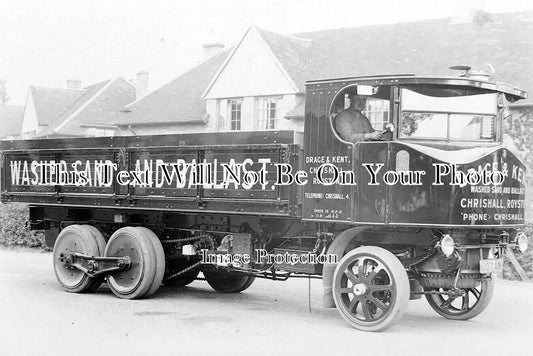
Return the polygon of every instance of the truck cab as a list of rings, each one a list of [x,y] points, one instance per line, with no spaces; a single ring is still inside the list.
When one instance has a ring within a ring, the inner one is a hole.
[[[524,180],[525,166],[519,155],[510,147],[503,145],[503,121],[509,114],[507,104],[528,96],[526,92],[504,84],[488,81],[487,77],[419,77],[412,75],[402,75],[315,81],[307,82],[305,134],[305,167],[312,180],[304,189],[303,206],[304,219],[392,225],[480,226],[491,227],[523,224]],[[349,96],[354,93],[367,99],[364,113],[375,130],[384,132],[382,140],[350,142],[344,141],[336,123],[337,115],[350,106]],[[494,171],[503,172],[503,181],[496,184],[498,188],[488,188],[487,179],[494,176]]]

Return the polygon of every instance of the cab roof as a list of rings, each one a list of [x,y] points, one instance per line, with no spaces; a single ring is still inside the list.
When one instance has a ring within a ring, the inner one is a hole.
[[[334,79],[312,80],[306,81],[306,88],[309,89],[341,84],[348,85],[352,84],[377,85],[441,85],[448,86],[477,88],[493,92],[500,92],[506,94],[507,99],[512,102],[527,98],[528,92],[505,83],[491,80],[484,76],[460,76],[440,77],[418,76],[411,74],[397,74],[393,75],[388,75],[366,76],[340,78]]]

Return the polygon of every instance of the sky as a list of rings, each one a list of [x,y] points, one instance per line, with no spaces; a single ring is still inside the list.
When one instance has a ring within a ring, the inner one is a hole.
[[[118,76],[131,80],[138,71],[148,71],[150,76],[150,90],[156,89],[203,61],[203,43],[220,42],[230,46],[238,42],[248,27],[254,26],[278,33],[287,34],[328,29],[406,22],[463,15],[478,9],[494,13],[524,11],[533,11],[533,1],[529,0],[441,0],[437,1],[425,0],[366,0],[198,0],[192,1],[86,0],[0,0],[0,78],[5,79],[11,105],[24,105],[29,85],[65,88],[67,79],[81,79],[83,87]]]

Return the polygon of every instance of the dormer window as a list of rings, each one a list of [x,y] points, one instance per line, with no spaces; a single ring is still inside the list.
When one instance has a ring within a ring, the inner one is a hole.
[[[242,112],[243,98],[234,98],[232,99],[221,99],[217,100],[217,114],[218,120],[217,127],[217,131],[221,132],[230,131],[237,131],[242,130]]]
[[[257,122],[256,128],[259,130],[272,130],[277,129],[278,106],[277,99],[273,98],[261,98],[258,99]]]
[[[241,115],[242,103],[242,99],[230,99],[232,100],[228,100],[228,110],[229,126],[229,130],[232,131],[236,131],[241,130]]]

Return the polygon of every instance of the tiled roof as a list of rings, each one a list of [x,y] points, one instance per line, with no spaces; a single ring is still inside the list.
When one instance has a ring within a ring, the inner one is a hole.
[[[56,118],[63,113],[79,99],[84,95],[85,90],[79,89],[71,89],[49,88],[33,86],[30,86],[29,90],[32,97],[39,125],[49,125],[56,120]]]
[[[309,79],[307,75],[312,72],[314,65],[314,57],[313,44],[311,40],[299,37],[282,35],[261,29],[256,29],[257,33],[261,36],[271,49],[300,91],[304,92],[304,82]]]
[[[255,29],[267,44],[300,91],[305,92],[305,80],[385,74],[405,74],[454,76],[460,73],[449,70],[452,65],[468,65],[477,70],[489,71],[488,64],[495,69],[494,80],[501,80],[532,92],[529,99],[518,102],[522,104],[533,104],[533,73],[531,61],[533,57],[533,12],[492,14],[489,22],[482,24],[474,23],[453,23],[452,19],[440,19],[414,22],[301,33],[290,36],[278,34],[259,29]],[[132,112],[121,122],[195,122],[205,119],[205,103],[199,98],[230,52],[225,52],[205,62],[129,107]]]
[[[123,114],[120,119],[114,123],[118,125],[140,124],[177,122],[182,123],[201,123],[207,121],[205,102],[201,99],[202,93],[205,89],[231,51],[231,47],[214,56],[160,88],[150,93],[140,100],[125,107],[129,112]]]
[[[533,73],[531,62],[533,55],[533,12],[492,15],[492,21],[483,26],[473,23],[452,24],[451,19],[445,19],[390,25],[316,32],[297,35],[313,40],[314,68],[307,74],[308,78],[331,78],[343,76],[402,73],[414,73],[418,75],[457,75],[448,69],[452,65],[465,64],[477,69],[488,71],[487,62],[495,69],[494,79],[503,80],[527,90],[533,91]]]
[[[21,129],[24,111],[24,106],[0,105],[0,138],[10,136],[17,136],[21,134]]]
[[[115,79],[98,83],[83,89],[81,95],[51,123],[49,127],[39,132],[38,136],[79,136],[83,131],[82,126],[101,125],[112,125],[118,118],[125,105],[135,100],[135,87],[120,77]]]
[[[88,87],[84,88],[84,93],[66,110],[60,115],[56,118],[52,124],[52,126],[56,126],[62,122],[74,113],[104,87],[110,80],[108,80],[98,83],[97,83]]]

